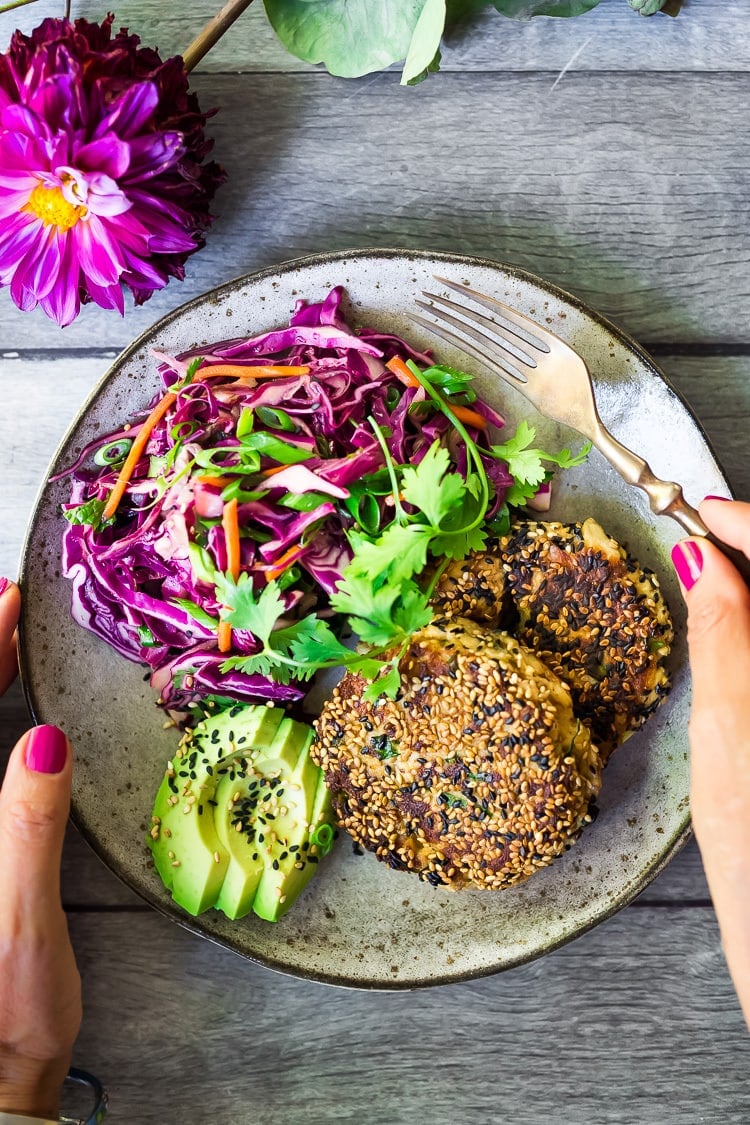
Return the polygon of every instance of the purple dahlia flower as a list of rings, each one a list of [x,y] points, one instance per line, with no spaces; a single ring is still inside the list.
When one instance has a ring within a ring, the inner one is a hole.
[[[5,55],[0,55],[0,286],[8,286],[14,303],[23,311],[39,306],[61,326],[67,325],[77,316],[83,301],[124,312],[123,285],[130,289],[139,305],[174,277],[183,279],[185,259],[204,245],[204,234],[212,219],[208,209],[217,187],[225,177],[221,166],[203,160],[213,146],[203,133],[207,115],[201,112],[179,56],[163,61],[155,50],[139,46],[140,39],[124,30],[112,35],[112,14],[100,24],[47,18],[30,36],[16,32]]]

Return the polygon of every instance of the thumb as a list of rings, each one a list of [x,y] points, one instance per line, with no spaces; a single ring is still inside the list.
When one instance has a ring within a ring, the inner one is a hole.
[[[0,795],[0,902],[12,903],[22,899],[30,904],[60,906],[60,869],[63,841],[69,809],[72,771],[72,756],[70,746],[64,733],[55,726],[45,725],[33,728],[22,737],[11,753]]]

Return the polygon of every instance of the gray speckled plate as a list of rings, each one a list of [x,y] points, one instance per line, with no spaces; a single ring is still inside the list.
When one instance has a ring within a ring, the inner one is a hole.
[[[63,525],[57,506],[68,497],[66,481],[44,485],[28,533],[21,569],[25,606],[21,638],[22,678],[35,721],[60,724],[76,745],[73,815],[77,825],[105,862],[147,901],[185,926],[269,967],[300,976],[361,988],[397,989],[457,981],[509,968],[554,949],[626,905],[660,870],[688,834],[688,729],[689,683],[685,655],[683,606],[667,555],[680,530],[669,520],[652,516],[640,491],[628,488],[595,452],[587,465],[561,476],[550,517],[573,521],[591,515],[660,576],[677,624],[673,692],[658,714],[614,756],[606,771],[598,818],[569,853],[521,886],[501,892],[447,892],[356,854],[344,836],[300,902],[275,926],[253,917],[233,923],[214,911],[190,920],[172,902],[150,865],[143,837],[158,782],[176,743],[175,731],[166,730],[140,666],[129,663],[70,619],[70,585],[60,575],[59,546]],[[529,275],[484,260],[390,250],[366,251],[308,257],[228,283],[164,318],[121,354],[82,410],[52,463],[51,474],[70,464],[83,445],[145,405],[160,384],[150,348],[179,351],[223,338],[261,332],[286,322],[296,298],[320,299],[333,284],[345,284],[354,322],[404,334],[422,348],[436,343],[407,319],[414,298],[435,272],[489,292],[548,324],[584,356],[594,374],[601,417],[618,437],[644,455],[660,476],[681,481],[691,502],[729,489],[696,420],[647,356],[630,340],[570,296]],[[575,434],[545,420],[487,369],[477,372],[481,392],[514,422],[525,416],[537,426],[543,445],[555,447],[578,440]],[[464,356],[441,344],[436,354],[455,366],[468,366]]]

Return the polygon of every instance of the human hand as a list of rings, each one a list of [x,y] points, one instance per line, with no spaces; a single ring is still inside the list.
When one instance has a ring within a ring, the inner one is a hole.
[[[60,899],[60,861],[70,798],[72,755],[66,737],[54,726],[40,726],[26,733],[12,751],[0,794],[0,1078],[0,1110],[47,1117],[57,1117],[61,1092],[81,1018],[80,980]],[[14,679],[16,662],[14,635],[20,608],[19,588],[0,579],[0,692]]]
[[[688,606],[688,638],[693,686],[693,699],[690,723],[692,819],[720,928],[727,962],[747,1022],[750,1027],[750,774],[750,591],[728,560],[705,539],[688,539],[677,545],[672,555]],[[701,506],[700,515],[716,536],[750,556],[750,504],[708,498]]]

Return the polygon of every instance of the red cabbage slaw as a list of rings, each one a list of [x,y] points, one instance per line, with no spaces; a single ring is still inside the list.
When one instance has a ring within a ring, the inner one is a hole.
[[[328,600],[352,555],[346,533],[353,528],[373,535],[392,498],[384,454],[371,421],[375,421],[396,465],[418,464],[436,440],[447,447],[458,472],[466,473],[466,451],[449,419],[430,400],[421,386],[408,386],[385,364],[395,356],[429,366],[433,360],[396,336],[370,329],[352,330],[342,315],[343,288],[336,286],[320,304],[298,301],[288,327],[247,339],[236,339],[170,357],[157,352],[165,391],[176,391],[176,399],[151,432],[112,522],[99,520],[128,446],[144,422],[147,411],[86,448],[70,470],[72,485],[63,542],[63,568],[73,585],[72,612],[76,621],[112,645],[121,655],[152,668],[152,682],[166,708],[181,710],[209,695],[246,702],[294,703],[306,693],[302,686],[222,667],[228,655],[218,649],[217,630],[221,606],[213,576],[228,570],[227,544],[221,518],[225,503],[236,498],[241,533],[240,569],[261,589],[272,574],[283,588],[285,619],[292,620],[314,613],[331,617]],[[309,374],[260,381],[206,375],[217,364],[250,368],[268,363],[309,367]],[[498,511],[513,480],[503,463],[489,455],[482,459],[494,493],[487,517]],[[471,394],[471,409],[498,430],[505,422],[490,405]],[[233,630],[232,652],[251,655],[258,647],[252,632]],[[481,452],[490,440],[484,428],[466,426]]]

